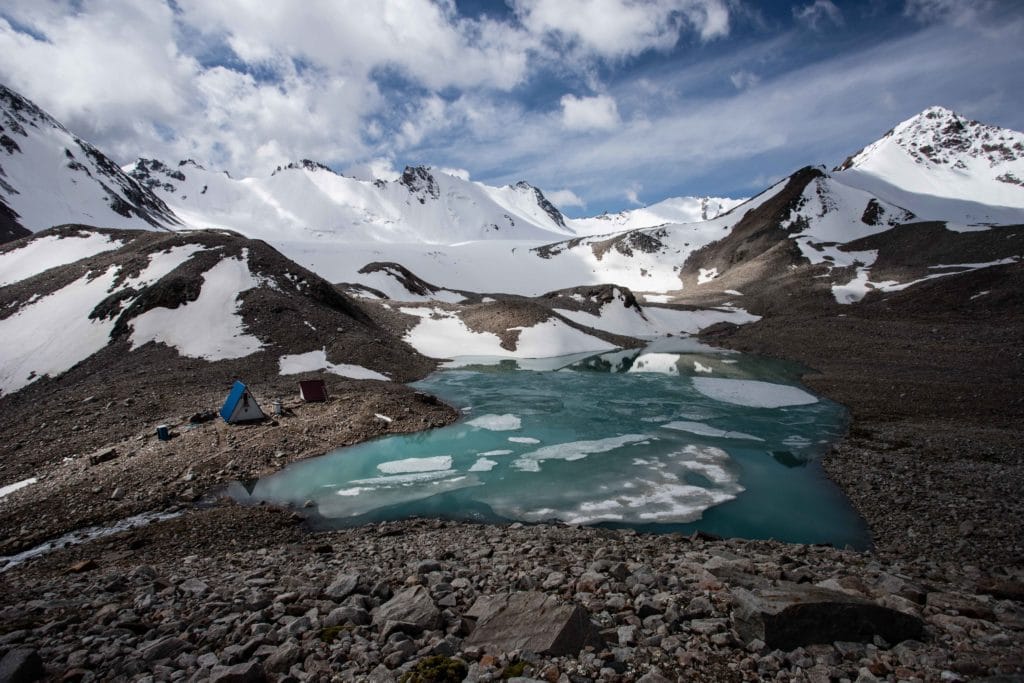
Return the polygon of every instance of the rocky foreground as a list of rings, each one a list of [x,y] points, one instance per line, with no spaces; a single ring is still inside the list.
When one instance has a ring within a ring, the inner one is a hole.
[[[535,679],[545,681],[782,680],[816,681],[961,680],[1020,671],[1024,657],[1024,575],[992,577],[980,568],[951,562],[912,569],[865,554],[771,542],[642,535],[633,532],[549,525],[490,526],[417,519],[310,536],[282,511],[222,507],[189,513],[173,520],[54,554],[3,577],[0,680],[27,680],[44,675],[55,680],[261,681],[350,680],[394,681]],[[179,558],[166,552],[179,540],[196,542],[196,554]]]

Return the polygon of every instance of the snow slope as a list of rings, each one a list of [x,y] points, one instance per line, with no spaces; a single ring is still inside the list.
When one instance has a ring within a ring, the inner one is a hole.
[[[987,125],[971,120],[942,107],[932,107],[901,123],[883,137],[846,160],[836,171],[836,180],[908,209],[922,219],[947,221],[969,225],[985,223],[1024,223],[1024,133]]]
[[[89,273],[48,295],[26,302],[12,315],[0,321],[0,337],[6,341],[0,348],[0,395],[10,394],[45,376],[56,377],[106,347],[116,323],[116,318],[91,316],[96,307],[113,293],[124,292],[130,296],[125,303],[130,303],[131,293],[162,278],[201,250],[200,245],[187,245],[151,255],[147,266],[136,276],[118,281],[119,267],[113,266],[101,273]],[[200,345],[206,337],[190,328],[189,332]]]
[[[123,243],[104,234],[91,232],[84,232],[79,235],[60,236],[52,234],[38,237],[17,248],[0,253],[0,287],[11,284],[58,266],[68,264],[90,256],[120,247]]]
[[[155,229],[169,229],[179,224],[170,209],[149,190],[141,186],[92,145],[78,138],[38,107],[5,86],[0,85],[0,206],[5,204],[14,212],[17,222],[23,227],[35,231],[66,223],[81,223],[105,227]]]

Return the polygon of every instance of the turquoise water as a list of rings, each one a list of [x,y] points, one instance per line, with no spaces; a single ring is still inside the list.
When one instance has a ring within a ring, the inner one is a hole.
[[[659,532],[702,530],[721,535],[865,548],[869,541],[866,528],[837,487],[825,477],[817,460],[846,427],[844,408],[798,387],[798,369],[790,364],[738,354],[717,353],[677,340],[646,349],[536,361],[460,360],[460,366],[442,370],[415,385],[460,409],[465,416],[457,424],[427,432],[382,438],[294,464],[251,485],[233,484],[228,492],[239,501],[300,505],[311,500],[319,526],[340,526],[420,515],[484,521],[550,521],[621,526]]]

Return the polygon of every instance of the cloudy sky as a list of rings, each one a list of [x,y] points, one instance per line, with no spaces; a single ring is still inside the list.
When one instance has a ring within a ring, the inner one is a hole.
[[[139,156],[195,160],[238,176],[264,175],[286,161],[311,157],[349,174],[385,176],[409,163],[451,169],[491,185],[526,180],[542,188],[571,216],[617,210],[677,195],[747,196],[805,164],[835,164],[904,119],[935,103],[984,121],[1024,131],[1024,5],[1018,0],[800,0],[791,3],[738,0],[118,0],[4,0],[0,8],[0,80],[38,103],[73,130],[124,164]]]

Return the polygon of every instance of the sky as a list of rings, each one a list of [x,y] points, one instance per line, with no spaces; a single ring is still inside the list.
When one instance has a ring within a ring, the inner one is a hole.
[[[740,0],[73,0],[5,0],[0,6],[0,81],[23,94],[123,165],[142,155],[172,162],[188,158],[238,177],[267,175],[280,164],[308,157],[349,175],[390,179],[406,165],[427,165],[494,186],[527,179],[570,216],[591,215],[653,203],[670,196],[749,196],[806,164],[834,165],[929,105],[941,105],[987,123],[1024,131],[1024,3],[1017,0],[799,0],[793,3]]]

